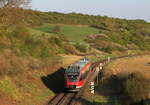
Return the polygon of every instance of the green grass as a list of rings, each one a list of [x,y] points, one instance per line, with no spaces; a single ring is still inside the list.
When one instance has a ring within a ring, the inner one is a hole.
[[[108,101],[107,97],[96,94],[94,97],[95,101],[95,102],[100,103],[107,103]]]
[[[95,28],[93,28],[86,26],[82,26],[68,25],[57,25],[58,26],[62,27],[61,28],[61,30],[58,34],[63,34],[65,36],[70,40],[78,42],[83,43],[85,38],[86,38],[87,35],[94,34],[98,34],[99,32],[99,30]],[[56,25],[54,25],[56,24],[46,24],[42,26],[34,29],[38,30],[51,34],[56,34],[58,33],[54,33],[53,30],[53,29]]]
[[[6,78],[2,81],[0,81],[0,90],[1,90],[10,96],[14,97],[15,98],[19,97],[20,95],[19,91],[16,86],[9,78]]]
[[[33,73],[32,78],[33,78],[35,79],[40,81],[34,82],[35,80],[31,81],[31,82],[25,79],[20,79],[14,80],[17,78],[13,78],[13,79],[9,77],[6,77],[1,80],[0,81],[0,92],[3,92],[1,93],[0,94],[0,96],[5,97],[3,96],[8,97],[12,97],[13,100],[16,100],[21,101],[21,104],[18,105],[38,105],[42,104],[48,100],[48,98],[49,98],[55,95],[54,93],[47,88],[42,86],[44,85],[43,84],[41,80],[39,79],[36,78],[38,78],[44,75],[46,75],[46,74],[38,72],[37,73]],[[22,77],[24,78],[23,75]]]
[[[106,55],[94,56],[87,56],[87,57],[90,61],[95,62],[102,60],[108,59],[108,57],[114,57],[116,55],[110,54],[104,54]]]
[[[49,33],[48,33],[42,30],[42,28],[38,30],[33,28],[28,28],[31,35],[35,35],[33,36],[38,37],[42,35],[51,36],[55,34]]]

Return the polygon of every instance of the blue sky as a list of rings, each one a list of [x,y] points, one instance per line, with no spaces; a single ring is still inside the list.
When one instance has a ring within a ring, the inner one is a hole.
[[[106,16],[123,18],[132,19],[143,19],[150,22],[150,0],[32,0],[32,9],[36,10],[45,11],[54,11],[66,13],[74,12],[88,14],[99,15]]]

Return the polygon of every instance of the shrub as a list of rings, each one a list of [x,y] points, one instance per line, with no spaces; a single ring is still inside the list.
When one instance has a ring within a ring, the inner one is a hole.
[[[99,50],[101,50],[107,53],[110,53],[111,54],[113,50],[111,46],[107,46],[109,47],[104,47]]]
[[[145,103],[147,98],[148,100],[148,96],[150,92],[150,81],[149,79],[144,77],[141,73],[121,73],[117,75],[112,75],[107,77],[107,76],[102,79],[101,83],[97,86],[96,87],[96,91],[101,94],[111,96],[116,96],[118,101],[121,102],[121,105],[142,105],[140,104],[143,100]]]
[[[88,46],[84,44],[76,43],[75,45],[76,49],[80,51],[81,52],[87,52],[88,50]]]
[[[95,24],[90,26],[91,27],[103,30],[107,30],[107,25],[104,23],[100,23],[99,25]]]
[[[13,38],[24,40],[22,39],[26,39],[27,36],[28,38],[29,33],[28,29],[23,25],[25,24],[19,24],[15,25],[15,27],[13,29],[11,34]]]
[[[55,44],[59,46],[63,46],[63,45],[62,41],[63,42],[58,36],[58,38],[54,36],[53,36],[48,39],[48,40],[50,44]]]
[[[146,99],[146,97],[147,99],[150,92],[150,81],[141,74],[139,73],[134,73],[130,74],[127,78],[126,81],[123,81],[124,90],[123,95],[123,100],[127,103],[131,104],[140,102],[141,101]]]
[[[143,49],[147,49],[148,47],[146,42],[140,38],[141,39],[137,39],[133,40],[133,43],[139,47],[139,48]]]
[[[43,58],[48,58],[54,56],[54,52],[53,54],[49,47],[45,46],[42,48],[41,47],[40,57]]]
[[[59,33],[61,31],[61,27],[59,26],[55,26],[53,29],[54,34],[55,33]]]
[[[68,53],[75,54],[77,53],[76,48],[74,46],[67,44],[66,44],[64,48]]]

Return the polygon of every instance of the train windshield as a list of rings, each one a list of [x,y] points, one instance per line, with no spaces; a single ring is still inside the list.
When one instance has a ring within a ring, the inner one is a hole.
[[[78,75],[68,75],[68,81],[70,82],[74,82],[78,79]]]

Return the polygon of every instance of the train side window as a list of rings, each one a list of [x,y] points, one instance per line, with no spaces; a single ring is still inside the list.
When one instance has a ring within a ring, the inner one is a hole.
[[[83,80],[83,74],[82,76],[81,74],[80,79],[79,81]]]
[[[85,75],[85,79],[87,77],[88,73],[88,71],[86,71],[84,75]]]

